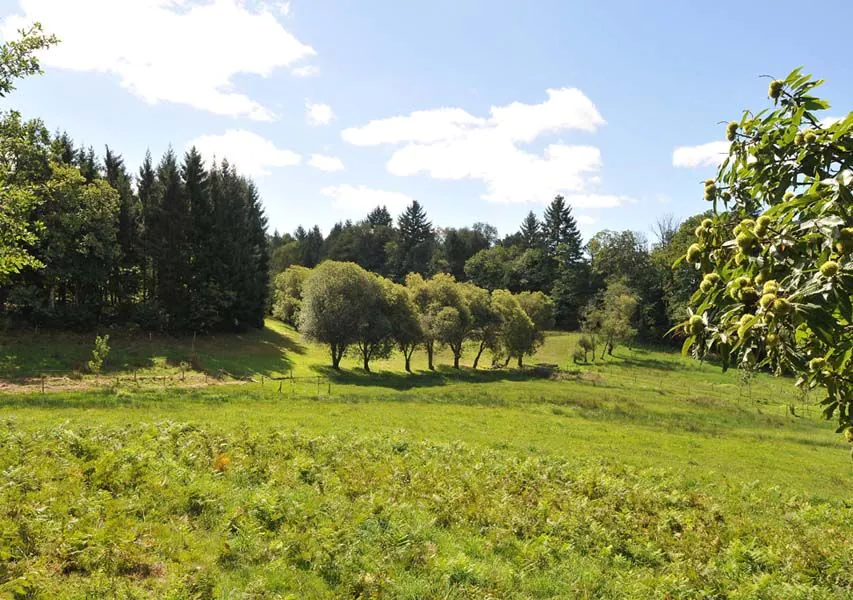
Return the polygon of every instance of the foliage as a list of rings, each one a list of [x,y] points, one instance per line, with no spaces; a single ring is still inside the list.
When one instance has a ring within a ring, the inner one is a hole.
[[[340,368],[340,361],[349,346],[357,343],[369,354],[365,360],[366,371],[370,352],[387,337],[384,326],[377,323],[377,317],[384,317],[379,309],[380,295],[379,284],[375,277],[354,263],[344,263],[326,260],[313,270],[303,284],[303,297],[299,323],[299,329],[308,339],[328,346],[331,358],[331,365],[336,370]]]
[[[638,306],[638,300],[635,293],[627,286],[623,280],[612,280],[596,299],[591,302],[584,314],[584,331],[601,336],[604,346],[602,353],[603,359],[605,352],[612,355],[614,347],[617,343],[630,341],[636,334],[638,330],[633,326]],[[594,343],[592,348],[582,348],[585,350],[592,349],[594,355]]]
[[[822,82],[795,70],[783,80],[772,81],[769,91],[774,106],[754,114],[747,110],[739,121],[726,126],[732,142],[729,156],[720,167],[716,180],[706,181],[705,197],[724,211],[696,228],[696,242],[686,251],[685,260],[706,276],[692,299],[694,313],[683,325],[689,334],[684,347],[694,347],[699,356],[715,351],[724,363],[798,373],[800,386],[823,389],[826,418],[837,416],[840,431],[853,429],[853,361],[853,258],[853,219],[850,212],[853,196],[853,114],[830,124],[814,114],[830,106],[811,91]],[[724,225],[732,220],[740,222],[732,229]]]
[[[424,336],[419,317],[410,289],[390,281],[383,279],[384,305],[391,328],[391,338],[404,358],[404,367],[407,372],[411,372],[411,359],[414,352],[423,341]]]
[[[782,491],[738,485],[700,487],[671,472],[595,463],[584,464],[558,456],[520,456],[514,452],[458,442],[420,441],[396,434],[309,434],[279,430],[147,420],[134,425],[63,424],[35,431],[6,421],[0,429],[0,467],[9,477],[0,491],[0,555],[4,556],[0,593],[22,597],[144,597],[205,598],[240,594],[262,597],[572,597],[593,590],[597,598],[701,597],[784,598],[850,598],[850,509],[839,503],[823,503]],[[777,516],[781,504],[787,516],[782,524]]]
[[[101,336],[99,335],[95,337],[94,346],[92,350],[91,357],[87,364],[89,371],[96,374],[99,374],[104,363],[110,352],[109,341],[109,335]]]
[[[505,365],[513,358],[517,359],[520,368],[523,363],[523,355],[532,353],[540,342],[534,323],[525,311],[518,298],[505,290],[495,290],[492,294],[492,304],[500,319],[500,328],[493,351],[496,361],[503,359]]]
[[[312,271],[306,267],[293,264],[275,277],[273,298],[274,302],[272,313],[275,317],[293,326],[297,326],[302,303],[304,282]]]
[[[44,34],[40,23],[35,23],[28,29],[19,30],[19,39],[7,41],[0,46],[0,98],[5,97],[15,89],[14,84],[15,80],[42,73],[37,55],[38,51],[44,50],[60,42],[56,36]]]

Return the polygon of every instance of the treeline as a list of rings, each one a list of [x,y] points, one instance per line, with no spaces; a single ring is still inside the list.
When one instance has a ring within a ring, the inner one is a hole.
[[[28,209],[20,213],[26,261],[0,274],[0,308],[10,320],[61,328],[86,329],[105,324],[130,324],[149,329],[201,332],[262,326],[267,302],[269,265],[265,218],[256,187],[225,161],[208,167],[194,148],[179,159],[170,148],[155,165],[149,153],[134,177],[120,156],[108,147],[101,161],[92,148],[77,148],[65,133],[50,135],[40,120],[24,121],[13,111],[0,120],[0,182],[6,194],[26,195]]]
[[[349,351],[360,357],[364,370],[370,372],[370,360],[388,357],[396,348],[404,358],[406,371],[411,371],[411,358],[418,347],[425,349],[429,369],[433,371],[436,348],[446,346],[453,354],[453,366],[458,369],[467,344],[472,341],[476,350],[472,365],[476,369],[485,350],[490,350],[494,363],[505,366],[514,358],[520,368],[524,357],[534,354],[544,340],[544,331],[554,326],[554,304],[543,292],[524,292],[516,294],[500,289],[490,292],[471,283],[457,282],[451,274],[439,273],[427,279],[416,273],[410,273],[402,285],[368,271],[351,262],[325,261],[313,269],[293,265],[276,277],[273,314],[295,326],[308,338],[328,346],[332,367],[339,370],[342,357]]]
[[[438,274],[450,274],[458,282],[469,282],[489,292],[502,289],[512,293],[541,292],[553,302],[557,327],[576,330],[586,323],[590,306],[604,303],[608,284],[618,281],[638,302],[631,325],[641,339],[660,340],[664,333],[684,317],[688,300],[698,282],[696,270],[684,265],[673,271],[672,264],[694,240],[693,231],[704,215],[679,223],[668,217],[655,224],[655,241],[651,244],[643,234],[631,231],[601,231],[584,243],[569,205],[558,195],[540,217],[530,211],[516,232],[499,239],[496,228],[483,222],[460,228],[439,228],[432,225],[423,207],[416,200],[394,221],[385,207],[377,207],[362,220],[338,222],[325,237],[317,226],[307,230],[300,227],[292,234],[270,236],[272,278],[292,266],[314,267],[326,260],[356,263],[366,270],[401,284],[412,273],[428,278]],[[287,315],[287,307],[278,304],[277,315]]]

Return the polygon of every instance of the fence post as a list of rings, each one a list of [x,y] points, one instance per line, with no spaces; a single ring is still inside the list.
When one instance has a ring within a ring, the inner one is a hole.
[[[331,395],[331,380],[328,380],[328,389],[327,393],[330,397]]]
[[[281,394],[282,392],[282,388],[283,380],[279,382],[279,384],[278,393]]]

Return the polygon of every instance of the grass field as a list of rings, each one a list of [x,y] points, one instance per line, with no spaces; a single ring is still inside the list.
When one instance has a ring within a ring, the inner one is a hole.
[[[373,374],[362,373],[349,358],[342,374],[330,373],[325,352],[273,320],[263,332],[189,340],[112,334],[112,352],[100,380],[77,374],[92,349],[89,337],[40,333],[0,338],[0,373],[7,390],[0,397],[0,596],[229,598],[324,597],[448,598],[853,598],[853,467],[848,446],[818,414],[810,399],[796,396],[791,381],[762,375],[745,384],[738,375],[664,351],[618,348],[615,356],[588,366],[569,363],[576,336],[554,333],[532,362],[560,367],[455,372],[442,354],[438,373],[426,372],[424,356],[414,358],[415,375],[405,374],[400,358],[377,362]],[[201,371],[245,380],[205,385]],[[141,377],[172,376],[161,384]],[[47,375],[45,394],[37,383]]]

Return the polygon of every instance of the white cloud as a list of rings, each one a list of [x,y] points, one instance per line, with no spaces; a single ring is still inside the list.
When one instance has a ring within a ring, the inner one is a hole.
[[[842,120],[846,117],[832,116],[827,116],[820,120],[820,125],[823,127],[828,127]]]
[[[295,68],[291,72],[292,76],[304,78],[318,76],[320,72],[319,66],[312,65],[307,65]]]
[[[331,107],[327,104],[306,102],[306,122],[312,125],[329,125],[336,117]]]
[[[276,68],[292,66],[298,60],[317,54],[310,46],[303,44],[281,26],[271,8],[263,4],[254,10],[241,0],[217,0],[202,3],[192,0],[19,0],[21,14],[10,15],[0,23],[0,35],[7,38],[20,28],[35,21],[41,22],[46,31],[57,35],[63,42],[43,54],[44,66],[76,71],[108,73],[118,76],[121,85],[148,103],[169,102],[183,104],[217,114],[265,121],[274,120],[275,113],[235,88],[232,80],[237,73],[269,77]]]
[[[590,225],[594,224],[598,221],[596,218],[586,215],[575,215],[576,222],[582,225]]]
[[[368,188],[362,185],[358,186],[344,184],[324,188],[321,193],[336,200],[336,207],[354,214],[364,214],[376,207],[381,205],[387,207],[391,213],[400,213],[413,199],[402,193]]]
[[[344,170],[344,166],[340,158],[317,154],[313,154],[308,162],[308,165],[317,169],[328,172],[340,171]]]
[[[187,148],[195,146],[207,161],[226,159],[237,167],[241,174],[249,176],[258,176],[269,175],[269,168],[294,166],[301,163],[301,155],[290,150],[277,148],[272,142],[250,131],[244,130],[227,130],[224,134],[201,136],[187,143]]]
[[[390,173],[402,176],[425,174],[436,179],[449,180],[469,179],[482,181],[486,185],[485,200],[501,203],[548,202],[558,193],[583,193],[595,182],[593,173],[601,167],[601,153],[597,147],[559,143],[548,144],[540,154],[519,148],[545,134],[571,130],[592,132],[605,123],[594,104],[578,88],[547,89],[547,100],[539,104],[512,103],[501,107],[492,107],[488,118],[477,117],[460,108],[440,108],[372,121],[361,127],[345,129],[342,133],[343,140],[357,146],[399,145],[386,165]],[[577,198],[588,202],[598,198],[610,204],[612,197],[587,194]]]
[[[730,142],[726,141],[717,141],[695,146],[686,146],[678,147],[674,150],[672,159],[674,167],[682,167],[693,168],[700,167],[717,166],[723,162],[729,153]]]
[[[636,204],[637,200],[632,197],[622,195],[600,194],[570,194],[564,199],[575,208],[612,208],[629,204]]]

